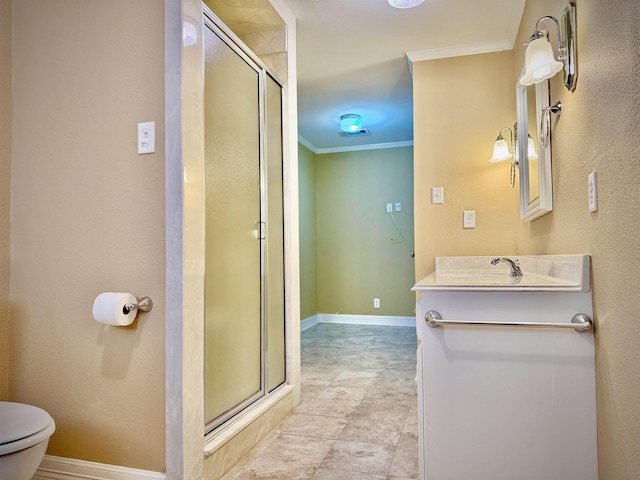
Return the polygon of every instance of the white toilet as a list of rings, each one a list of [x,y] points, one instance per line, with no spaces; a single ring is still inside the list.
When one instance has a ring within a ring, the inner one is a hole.
[[[55,422],[47,412],[35,406],[12,402],[0,402],[0,480],[30,480],[35,473],[44,457],[50,437],[55,430]]]

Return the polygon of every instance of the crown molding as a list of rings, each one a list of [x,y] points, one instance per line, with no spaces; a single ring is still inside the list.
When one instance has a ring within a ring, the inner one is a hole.
[[[318,150],[318,148],[316,147],[299,134],[298,136],[298,142],[304,146],[312,152],[312,153],[317,154]]]
[[[394,142],[362,145],[342,147],[322,148],[317,148],[303,137],[299,135],[298,137],[299,143],[306,147],[313,153],[317,155],[323,154],[336,153],[370,150],[386,149],[391,148],[414,147],[414,141]]]
[[[527,0],[519,0],[518,2],[514,2],[503,40],[473,44],[449,47],[435,48],[417,51],[406,52],[407,59],[409,63],[409,67],[412,73],[412,64],[415,62],[470,55],[498,52],[499,51],[512,50],[519,30],[526,1]]]
[[[480,54],[509,50],[513,49],[513,41],[505,40],[478,44],[448,47],[436,48],[418,51],[406,52],[406,55],[409,62],[410,66],[415,62],[455,57]]]

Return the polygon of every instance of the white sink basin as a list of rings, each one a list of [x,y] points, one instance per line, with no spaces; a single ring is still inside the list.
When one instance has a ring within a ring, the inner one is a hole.
[[[512,260],[518,260],[523,276],[513,278],[509,264],[501,263],[494,266],[490,263],[495,256],[440,257],[435,260],[435,272],[418,283],[413,290],[432,289],[459,290],[485,290],[498,291],[516,289],[524,291],[557,291],[590,292],[590,255],[575,254],[571,255],[550,255],[506,256]]]

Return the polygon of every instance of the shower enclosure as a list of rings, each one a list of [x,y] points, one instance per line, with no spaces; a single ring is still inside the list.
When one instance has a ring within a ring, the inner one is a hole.
[[[282,122],[282,84],[205,9],[203,36],[204,43],[205,159],[204,163],[205,221],[205,412],[206,432],[211,432],[256,401],[268,395],[286,380],[285,347],[283,177]]]

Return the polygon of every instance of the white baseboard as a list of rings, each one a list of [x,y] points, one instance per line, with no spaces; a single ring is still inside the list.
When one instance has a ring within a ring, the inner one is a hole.
[[[321,321],[319,319],[319,314],[317,314],[310,317],[308,317],[302,320],[300,324],[300,330],[302,331],[312,327]]]
[[[360,315],[336,314],[326,314],[320,313],[311,318],[317,317],[317,321],[314,323],[328,323],[351,324],[369,325],[390,326],[401,326],[416,327],[416,321],[415,317],[397,316]]]
[[[90,480],[165,480],[166,477],[164,473],[142,470],[80,460],[47,455],[45,455],[44,459],[32,480],[79,480],[83,479]]]

